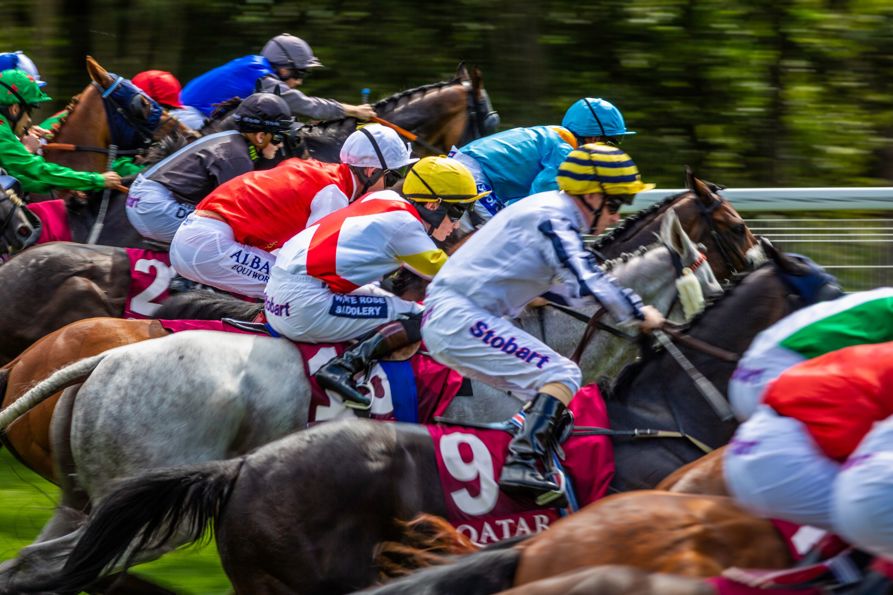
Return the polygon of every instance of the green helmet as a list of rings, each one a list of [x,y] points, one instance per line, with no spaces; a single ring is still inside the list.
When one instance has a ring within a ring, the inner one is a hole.
[[[0,72],[0,105],[4,106],[20,104],[31,106],[53,100],[42,91],[35,80],[30,74],[18,69],[10,69]]]

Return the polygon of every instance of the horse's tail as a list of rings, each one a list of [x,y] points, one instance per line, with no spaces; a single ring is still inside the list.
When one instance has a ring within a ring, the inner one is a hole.
[[[26,592],[78,592],[98,578],[102,572],[115,566],[123,559],[126,568],[140,551],[161,547],[176,535],[189,543],[200,540],[211,522],[215,528],[244,461],[244,457],[232,459],[150,472],[121,481],[91,514],[84,526],[82,535],[59,573],[16,587]]]
[[[361,592],[369,595],[447,595],[457,593],[465,595],[486,595],[503,591],[512,587],[521,552],[519,548],[485,550],[465,557],[451,563],[426,569],[389,583],[381,587]]]
[[[376,546],[375,563],[379,570],[379,578],[383,581],[406,575],[419,569],[448,562],[450,556],[472,553],[478,551],[479,547],[444,519],[438,516],[427,514],[421,514],[409,521],[397,521],[402,534],[400,540],[383,542]]]
[[[258,303],[245,301],[227,294],[220,294],[203,291],[193,290],[174,295],[163,302],[153,315],[157,319],[194,320],[218,320],[222,318],[234,318],[240,320],[252,320],[263,309],[263,305]]]
[[[118,348],[85,358],[54,372],[47,378],[37,384],[0,413],[0,432],[4,431],[11,423],[54,394],[63,389],[81,382],[111,353]],[[5,375],[3,383],[5,387]]]

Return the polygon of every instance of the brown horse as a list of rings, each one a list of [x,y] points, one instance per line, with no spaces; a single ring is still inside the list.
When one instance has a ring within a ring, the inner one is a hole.
[[[110,169],[110,148],[113,144],[118,156],[143,154],[151,144],[173,135],[190,140],[197,138],[198,134],[167,113],[159,104],[147,96],[128,80],[110,73],[89,56],[85,60],[91,81],[83,92],[73,98],[66,108],[66,114],[52,132],[51,142],[45,146],[44,151],[47,160],[76,170],[101,172]],[[102,230],[95,243],[126,247],[150,247],[130,224],[124,210],[126,195],[114,190],[109,196]],[[86,242],[103,203],[103,193],[88,194],[85,200],[65,192],[69,226],[74,241]]]

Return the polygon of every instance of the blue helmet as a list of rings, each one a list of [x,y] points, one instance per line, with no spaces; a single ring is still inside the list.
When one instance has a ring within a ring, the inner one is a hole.
[[[624,119],[619,109],[608,101],[600,98],[582,98],[570,106],[562,121],[562,126],[581,138],[586,137],[613,137],[636,134],[636,132],[627,130]]]
[[[39,87],[44,87],[47,83],[42,80],[36,66],[32,60],[21,51],[14,51],[16,52],[0,53],[0,71],[12,69],[19,69],[24,71],[32,76]]]

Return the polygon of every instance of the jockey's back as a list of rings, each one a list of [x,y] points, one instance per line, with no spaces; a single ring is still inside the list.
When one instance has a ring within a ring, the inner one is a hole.
[[[476,140],[458,149],[461,153],[475,160],[492,187],[494,193],[506,204],[533,194],[557,189],[556,178],[558,168],[576,144],[572,133],[558,126],[536,126],[524,128],[515,128]]]
[[[778,414],[796,419],[805,424],[810,434],[824,453],[833,459],[844,460],[849,456],[875,423],[893,415],[893,342],[851,346],[801,363],[789,369],[770,385],[763,401]]]
[[[255,86],[257,79],[273,72],[272,66],[267,59],[260,55],[249,55],[234,59],[209,71],[192,80],[183,88],[180,96],[183,104],[197,109],[207,116],[211,114],[215,105],[234,97],[246,98],[255,92]]]
[[[608,277],[594,266],[590,253],[584,250],[579,234],[585,226],[581,213],[571,197],[559,191],[551,191],[534,195],[501,211],[455,252],[428,288],[427,296],[435,297],[442,293],[460,294],[479,307],[496,315],[516,315],[533,299],[549,291],[572,303],[593,292],[589,289]],[[633,311],[633,302],[625,303],[613,296],[628,295],[628,289],[620,292],[599,292],[598,299],[613,311],[628,314]]]
[[[198,204],[197,210],[215,212],[230,226],[237,241],[269,251],[280,247],[300,230],[313,222],[310,217],[317,201],[332,205],[328,211],[347,206],[347,197],[352,194],[354,182],[348,166],[294,158],[285,161],[273,169],[250,172],[221,185]]]
[[[429,237],[415,208],[409,202],[393,191],[386,190],[372,193],[341,210],[325,217],[287,242],[279,254],[271,276],[270,284],[288,284],[292,275],[312,276],[323,281],[335,292],[346,293],[378,280],[402,265],[429,279],[439,270],[446,258],[445,253],[437,247]]]

